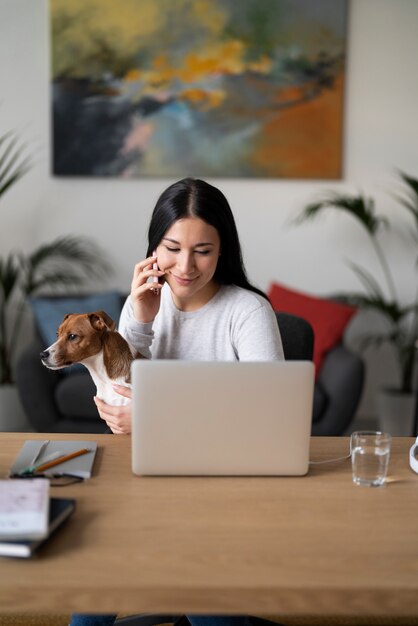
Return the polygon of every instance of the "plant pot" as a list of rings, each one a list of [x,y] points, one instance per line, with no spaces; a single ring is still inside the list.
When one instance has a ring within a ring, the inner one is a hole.
[[[379,427],[381,431],[389,433],[394,436],[412,436],[413,434],[415,419],[416,393],[403,393],[393,389],[383,389],[378,392],[377,401]]]
[[[0,385],[0,432],[24,432],[32,430],[27,421],[18,393],[16,386],[8,384],[4,385]]]

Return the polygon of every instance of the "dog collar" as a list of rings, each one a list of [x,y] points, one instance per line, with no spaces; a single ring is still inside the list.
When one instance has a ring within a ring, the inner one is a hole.
[[[409,454],[409,460],[411,469],[418,474],[418,437],[417,437],[414,444],[411,446]]]

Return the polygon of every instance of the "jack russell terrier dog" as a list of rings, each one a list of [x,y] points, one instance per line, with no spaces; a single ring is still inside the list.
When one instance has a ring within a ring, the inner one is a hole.
[[[130,400],[122,396],[113,389],[112,385],[117,384],[130,387],[131,364],[134,359],[145,358],[139,353],[115,330],[116,324],[103,310],[90,313],[82,314],[67,314],[60,325],[57,332],[57,341],[40,354],[42,363],[48,368],[54,370],[61,369],[76,363],[81,363],[88,369],[97,389],[97,397],[114,406],[128,404]]]

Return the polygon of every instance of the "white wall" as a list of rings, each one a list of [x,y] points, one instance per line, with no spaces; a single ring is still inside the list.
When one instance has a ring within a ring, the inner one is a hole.
[[[418,21],[418,0],[351,0],[348,30],[348,72],[346,88],[344,156],[345,168],[343,181],[306,181],[225,179],[210,181],[222,188],[233,207],[241,237],[247,269],[252,281],[265,289],[273,279],[314,294],[323,295],[359,286],[357,281],[345,264],[347,258],[367,265],[372,270],[376,265],[364,236],[352,220],[331,215],[321,222],[294,227],[288,223],[316,194],[328,189],[364,192],[375,197],[377,207],[405,230],[406,224],[390,194],[396,188],[394,168],[400,168],[414,176],[418,176],[418,40],[416,36]],[[36,166],[2,201],[0,212],[0,253],[16,248],[27,250],[60,234],[74,233],[92,236],[109,251],[116,272],[108,284],[128,291],[133,264],[144,255],[149,216],[156,199],[169,180],[61,179],[49,175],[50,143],[49,114],[49,63],[47,0],[0,0],[0,133],[13,127],[25,138],[32,150],[36,149]],[[415,289],[415,273],[412,253],[406,254],[405,244],[393,245],[392,238],[388,244],[401,295],[406,300],[412,299]],[[368,382],[360,414],[374,414],[374,387],[394,372],[393,362],[380,369],[375,366],[382,360],[373,355],[368,357]],[[357,327],[369,323],[361,318],[352,326]]]

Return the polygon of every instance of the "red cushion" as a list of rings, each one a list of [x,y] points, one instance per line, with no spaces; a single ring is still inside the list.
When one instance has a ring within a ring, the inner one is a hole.
[[[268,296],[274,310],[295,314],[309,321],[314,331],[314,349],[313,360],[318,374],[328,351],[341,341],[345,329],[348,323],[357,310],[356,308],[292,290],[276,283],[272,283],[269,288]]]

